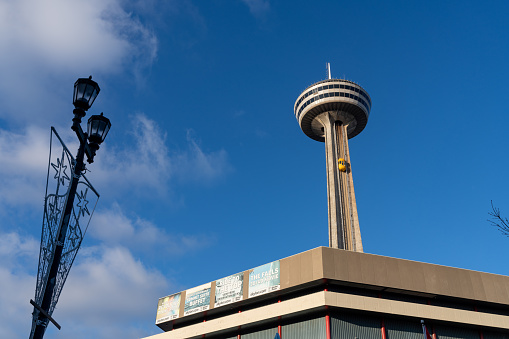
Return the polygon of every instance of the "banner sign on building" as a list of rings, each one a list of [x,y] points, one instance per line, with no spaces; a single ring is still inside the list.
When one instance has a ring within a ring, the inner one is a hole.
[[[242,300],[243,298],[243,273],[239,273],[220,279],[216,281],[215,298],[215,302],[214,307],[218,307]]]
[[[249,283],[248,296],[249,298],[263,294],[272,292],[280,289],[280,264],[279,260],[271,263],[266,264],[253,269],[249,275]]]
[[[187,290],[185,299],[184,316],[208,310],[210,307],[210,302],[211,282],[203,285]]]
[[[180,292],[175,294],[161,298],[159,299],[158,304],[156,319],[156,324],[175,319],[179,317],[180,305],[181,296]]]

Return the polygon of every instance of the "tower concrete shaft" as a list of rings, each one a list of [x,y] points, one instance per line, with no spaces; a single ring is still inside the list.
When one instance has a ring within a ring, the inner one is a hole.
[[[330,247],[360,252],[363,252],[359,223],[351,170],[348,143],[347,130],[347,126],[340,121],[336,112],[327,112],[318,116],[317,120],[322,124],[325,138],[327,177],[328,207],[329,241]],[[342,172],[337,164],[340,159],[346,160],[346,169]]]
[[[351,81],[340,79],[332,79],[330,75],[330,68],[328,64],[327,71],[328,79],[317,82],[308,87],[300,94],[295,103],[294,108],[295,116],[303,132],[312,139],[325,143],[326,148],[328,207],[329,247],[359,252],[363,252],[363,248],[360,231],[349,155],[348,140],[358,135],[366,127],[371,108],[371,99],[366,91],[359,85]]]

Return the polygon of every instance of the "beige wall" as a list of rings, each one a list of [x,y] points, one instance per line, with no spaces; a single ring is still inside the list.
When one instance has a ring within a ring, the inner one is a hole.
[[[319,247],[281,260],[281,289],[287,288],[323,278],[335,281],[375,287],[381,289],[393,289],[412,292],[429,296],[440,295],[509,305],[509,277],[475,271],[399,259],[370,254],[323,247]]]

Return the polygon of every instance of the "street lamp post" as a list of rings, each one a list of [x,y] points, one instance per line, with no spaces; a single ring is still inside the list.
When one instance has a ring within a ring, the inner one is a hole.
[[[81,78],[76,81],[74,85],[74,90],[73,103],[75,107],[73,111],[74,115],[72,127],[76,134],[79,140],[79,147],[74,166],[74,170],[70,179],[68,191],[60,220],[50,267],[44,283],[44,290],[41,304],[39,305],[31,299],[31,303],[34,307],[32,331],[30,338],[37,339],[42,339],[49,321],[53,322],[60,330],[60,327],[51,316],[53,310],[56,303],[55,296],[55,288],[60,265],[70,219],[73,212],[74,200],[77,188],[81,175],[85,169],[84,158],[86,154],[88,163],[92,163],[100,144],[103,142],[111,126],[110,120],[103,116],[103,112],[99,115],[93,115],[89,118],[87,132],[82,131],[81,121],[84,116],[95,100],[100,90],[99,85],[90,78]]]

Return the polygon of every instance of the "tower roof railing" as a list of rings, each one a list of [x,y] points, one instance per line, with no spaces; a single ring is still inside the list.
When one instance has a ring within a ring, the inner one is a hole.
[[[355,82],[349,80],[336,78],[331,78],[333,79],[327,79],[316,82],[312,84],[305,88],[302,92],[304,92],[308,89],[316,85],[328,82],[337,82],[335,81],[347,82],[358,86],[362,88],[363,87],[359,84]]]

